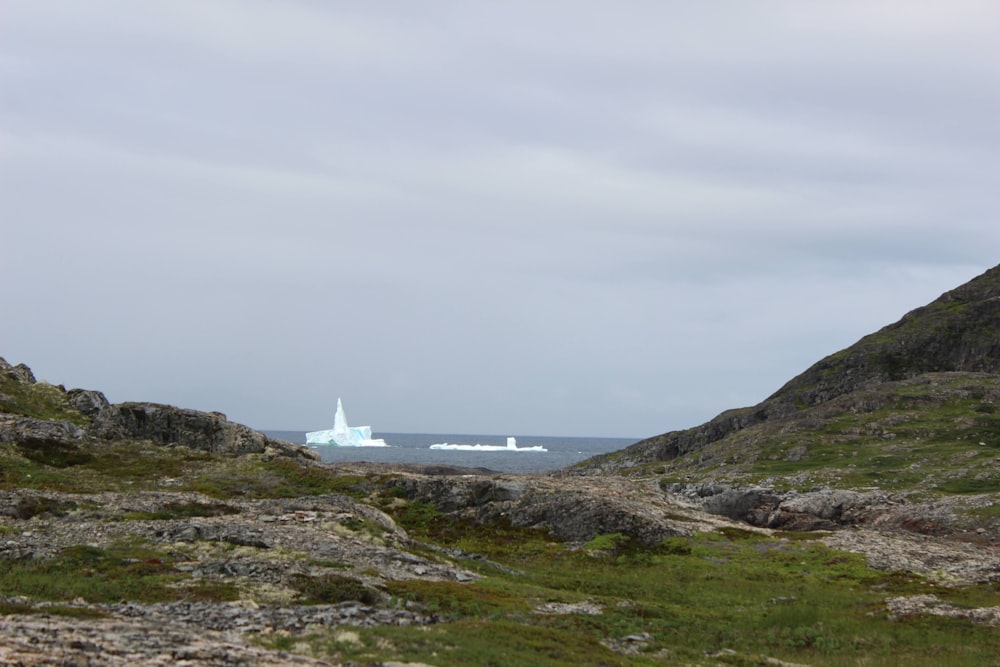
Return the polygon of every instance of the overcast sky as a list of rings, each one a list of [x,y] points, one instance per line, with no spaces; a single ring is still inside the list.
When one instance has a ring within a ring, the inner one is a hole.
[[[342,396],[349,421],[389,432],[642,437],[699,424],[726,409],[757,403],[816,361],[1000,263],[1000,8],[996,1],[573,1],[0,0],[0,357],[31,366],[40,380],[102,390],[112,402],[140,400],[222,412],[257,429],[330,428],[337,398]]]

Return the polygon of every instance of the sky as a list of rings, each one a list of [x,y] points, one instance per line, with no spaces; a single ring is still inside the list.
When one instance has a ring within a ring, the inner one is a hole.
[[[641,437],[698,425],[724,410],[758,403],[814,363],[1000,263],[1000,2],[881,1],[457,0],[354,2],[302,0],[0,0],[0,356],[55,384],[102,390],[111,402],[149,401],[218,412],[258,429],[330,429],[338,396],[350,422],[385,432]]]

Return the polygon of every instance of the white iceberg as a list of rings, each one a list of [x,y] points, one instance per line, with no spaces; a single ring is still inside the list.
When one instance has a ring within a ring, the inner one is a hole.
[[[518,447],[516,443],[516,438],[512,437],[507,437],[507,446],[495,445],[471,444],[460,444],[440,443],[431,445],[429,449],[442,450],[475,451],[492,451],[515,452],[547,452],[548,450],[541,446],[536,446]]]
[[[372,439],[371,426],[362,426],[352,427],[348,426],[340,397],[338,399],[333,429],[306,433],[306,443],[312,445],[326,445],[350,447],[385,447],[390,446],[382,439]]]

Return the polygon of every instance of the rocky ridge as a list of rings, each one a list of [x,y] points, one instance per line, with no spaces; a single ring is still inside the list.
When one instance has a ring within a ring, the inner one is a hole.
[[[25,385],[40,386],[40,392],[51,401],[62,401],[69,407],[64,419],[41,419],[20,413],[25,409],[13,397],[0,394],[0,442],[23,442],[50,445],[70,444],[88,438],[107,440],[130,440],[149,441],[160,445],[183,446],[206,452],[228,456],[255,454],[317,459],[315,452],[301,446],[268,437],[244,425],[228,421],[224,413],[206,412],[147,402],[129,402],[110,404],[103,392],[78,388],[70,389],[38,382],[29,367],[23,363],[13,366],[0,357],[0,376]]]
[[[755,406],[725,411],[705,424],[644,439],[620,452],[596,457],[578,467],[578,471],[612,472],[627,469],[653,461],[668,461],[690,452],[702,449],[736,432],[813,407],[854,392],[934,372],[1000,373],[1000,266],[996,266],[960,287],[947,292],[928,305],[909,312],[898,321],[860,340],[849,348],[828,356],[788,382],[771,396]]]

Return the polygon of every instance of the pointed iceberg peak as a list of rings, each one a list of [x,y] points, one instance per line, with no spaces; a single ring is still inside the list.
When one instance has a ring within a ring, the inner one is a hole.
[[[342,438],[350,438],[350,428],[347,423],[341,399],[338,397],[337,402],[337,406],[334,418],[334,423],[333,432]]]
[[[366,447],[384,447],[389,445],[382,439],[372,439],[371,426],[350,427],[347,422],[341,399],[338,397],[333,429],[306,433],[306,444],[320,445]]]

